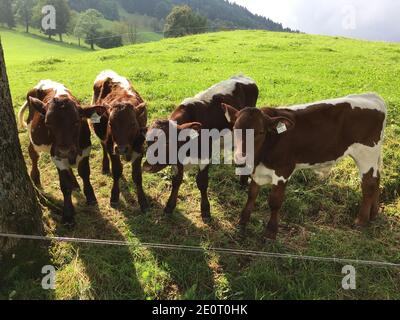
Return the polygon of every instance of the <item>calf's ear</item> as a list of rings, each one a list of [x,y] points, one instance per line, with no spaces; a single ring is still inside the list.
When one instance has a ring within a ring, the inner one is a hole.
[[[234,125],[237,119],[239,111],[233,107],[227,104],[223,103],[221,103],[221,106],[224,112],[225,116],[227,120],[230,124]]]
[[[202,127],[202,124],[198,122],[191,122],[193,123],[188,123],[178,126],[179,131],[180,130],[191,129],[196,131],[200,131]]]
[[[292,130],[295,126],[295,122],[292,120],[288,118],[284,117],[273,117],[265,116],[267,127],[269,132],[277,134],[283,134],[288,131]]]
[[[40,100],[36,98],[30,97],[29,98],[29,105],[35,109],[37,111],[43,115],[46,115],[47,110],[45,108],[45,104]]]
[[[81,116],[82,117],[90,119],[92,116],[96,114],[101,117],[102,116],[106,114],[107,114],[107,107],[105,106],[90,106],[92,107],[83,108],[79,108],[79,112]]]
[[[144,102],[142,103],[136,107],[135,108],[136,115],[139,123],[141,127],[145,127],[147,123],[147,104]]]

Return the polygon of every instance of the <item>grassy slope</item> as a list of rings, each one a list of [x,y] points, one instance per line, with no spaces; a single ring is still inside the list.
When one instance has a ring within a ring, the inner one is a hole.
[[[199,193],[195,186],[194,172],[188,173],[181,191],[177,212],[168,220],[162,215],[162,208],[169,195],[169,171],[154,175],[145,175],[145,187],[154,207],[145,217],[139,214],[127,164],[125,168],[126,182],[122,182],[123,192],[121,210],[108,207],[111,179],[100,174],[100,147],[95,137],[95,149],[91,159],[93,184],[100,203],[99,210],[89,211],[84,205],[82,194],[75,195],[78,204],[77,227],[73,232],[59,226],[53,216],[45,215],[50,234],[107,239],[127,239],[135,241],[214,246],[375,260],[400,261],[399,169],[400,165],[399,139],[400,101],[398,75],[400,71],[400,45],[373,43],[337,38],[249,31],[202,35],[69,57],[58,63],[46,64],[47,58],[43,56],[43,63],[32,65],[9,60],[8,69],[15,106],[20,106],[28,89],[42,78],[50,78],[65,83],[85,104],[90,101],[93,80],[102,69],[111,68],[130,78],[149,104],[151,119],[166,117],[183,98],[190,96],[227,77],[242,72],[254,78],[262,89],[259,104],[272,106],[310,101],[366,91],[376,91],[386,99],[389,105],[389,119],[385,152],[385,170],[382,184],[384,213],[372,226],[362,231],[353,230],[351,226],[357,212],[360,195],[358,174],[351,160],[344,161],[335,168],[328,179],[321,182],[311,172],[299,173],[291,181],[283,211],[279,238],[276,243],[264,245],[260,241],[264,220],[269,210],[266,203],[268,189],[263,190],[252,218],[248,238],[241,241],[236,232],[236,223],[247,193],[241,190],[231,167],[214,167],[211,171],[210,196],[215,220],[211,227],[201,223],[199,208]],[[266,259],[255,259],[221,255],[210,252],[204,254],[66,244],[53,244],[51,248],[52,261],[58,268],[57,289],[53,294],[40,290],[40,281],[25,281],[18,277],[18,267],[14,270],[6,296],[15,289],[14,297],[81,298],[252,298],[259,299],[340,298],[400,298],[400,270],[357,266],[358,290],[349,292],[341,289],[341,265],[321,262],[306,262]],[[60,205],[61,196],[54,167],[47,156],[43,156],[40,163],[45,191]],[[27,134],[23,132],[20,136],[26,154]]]
[[[88,48],[80,48],[77,46],[65,43],[61,43],[57,41],[51,41],[41,36],[34,34],[28,34],[21,32],[7,30],[3,28],[0,28],[0,34],[4,48],[7,62],[9,65],[28,64],[41,59],[50,58],[54,58],[63,56],[70,57],[83,52],[87,52]]]

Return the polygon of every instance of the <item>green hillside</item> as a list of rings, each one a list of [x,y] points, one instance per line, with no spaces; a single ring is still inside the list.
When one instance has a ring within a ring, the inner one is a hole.
[[[203,225],[200,216],[200,199],[195,180],[195,172],[188,172],[181,190],[177,211],[172,218],[165,218],[162,209],[168,199],[171,173],[167,170],[156,175],[144,175],[145,189],[154,206],[148,214],[140,215],[130,176],[129,165],[125,165],[125,179],[122,183],[122,203],[119,211],[108,206],[112,179],[101,175],[101,149],[94,135],[95,148],[91,160],[93,185],[99,201],[99,210],[91,210],[85,207],[82,195],[77,194],[77,227],[72,232],[59,225],[55,216],[45,213],[48,234],[77,237],[220,247],[331,257],[400,262],[400,141],[400,97],[398,76],[400,72],[400,45],[358,41],[350,39],[257,31],[236,31],[201,35],[88,53],[44,45],[34,40],[18,43],[17,38],[4,36],[10,83],[16,112],[23,102],[27,91],[41,79],[48,78],[65,83],[85,105],[91,100],[93,82],[98,72],[110,68],[130,78],[149,106],[150,119],[165,118],[181,100],[235,74],[243,73],[256,79],[261,91],[259,106],[274,106],[308,102],[355,93],[374,91],[385,97],[389,107],[389,118],[385,148],[384,172],[382,180],[382,205],[384,212],[374,224],[362,231],[351,228],[358,210],[360,196],[359,175],[351,159],[341,162],[326,180],[321,181],[311,172],[298,173],[290,183],[281,219],[281,228],[277,242],[264,244],[261,240],[264,219],[270,214],[267,204],[268,189],[263,190],[249,228],[249,235],[245,240],[240,238],[236,228],[239,215],[248,195],[240,187],[232,166],[213,167],[211,171],[210,198],[214,220],[211,226]],[[357,266],[357,291],[344,291],[341,286],[343,265],[317,261],[305,261],[242,257],[218,254],[207,250],[203,253],[177,252],[133,247],[127,248],[78,244],[53,243],[50,252],[51,263],[57,267],[57,286],[54,292],[42,291],[39,279],[28,279],[21,265],[15,268],[0,291],[0,297],[8,298],[13,290],[13,298],[88,299],[158,299],[162,298],[187,299],[400,299],[400,269]],[[44,190],[59,207],[62,198],[55,169],[46,155],[40,161]],[[19,134],[27,160],[28,133],[24,132]],[[21,57],[17,59],[12,56],[17,52]],[[60,52],[56,59],[48,59]]]
[[[14,31],[12,31],[0,28],[0,34],[5,52],[6,63],[10,65],[28,64],[38,60],[65,57],[72,57],[83,52],[87,52],[88,48],[80,48],[76,46],[49,40],[41,36]]]

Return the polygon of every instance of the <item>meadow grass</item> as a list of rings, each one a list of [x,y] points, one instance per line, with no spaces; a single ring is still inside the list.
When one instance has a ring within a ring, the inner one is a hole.
[[[144,185],[153,207],[146,215],[140,214],[130,174],[130,165],[125,166],[120,210],[109,207],[111,177],[101,175],[101,147],[93,135],[94,150],[91,157],[92,181],[99,203],[99,209],[86,208],[82,194],[74,194],[77,210],[77,227],[71,231],[59,225],[59,218],[45,211],[45,223],[48,234],[64,236],[234,248],[331,257],[400,262],[400,191],[399,105],[400,44],[366,42],[341,38],[255,31],[234,31],[194,36],[89,53],[66,53],[53,59],[56,51],[64,52],[62,48],[51,48],[27,39],[14,39],[27,47],[19,50],[12,37],[4,37],[9,78],[16,112],[24,100],[27,91],[41,79],[48,78],[65,83],[84,104],[90,103],[94,78],[103,69],[112,69],[129,78],[149,105],[150,119],[166,118],[179,102],[232,75],[243,73],[255,79],[261,90],[259,106],[277,106],[308,102],[350,94],[373,91],[383,96],[388,103],[389,117],[384,154],[384,168],[382,182],[382,216],[365,230],[353,230],[352,224],[357,214],[361,195],[359,174],[352,160],[346,159],[334,168],[329,178],[321,181],[311,171],[299,172],[290,182],[281,217],[281,229],[276,243],[264,243],[261,239],[264,221],[269,215],[267,200],[269,189],[264,187],[252,217],[247,238],[241,240],[236,228],[239,215],[247,197],[246,191],[241,189],[232,166],[212,166],[209,192],[214,220],[210,226],[203,224],[200,217],[200,196],[196,187],[194,171],[186,172],[177,208],[172,217],[165,217],[162,209],[169,196],[171,172],[167,170],[155,175],[144,174]],[[57,286],[54,292],[40,290],[40,270],[33,278],[23,275],[20,263],[13,267],[0,294],[6,298],[91,299],[336,299],[400,299],[400,269],[357,266],[357,291],[344,291],[341,286],[343,265],[324,262],[241,257],[219,254],[206,250],[202,253],[174,252],[156,249],[126,248],[77,244],[53,243],[49,249],[49,260],[57,269]],[[47,155],[42,155],[40,162],[44,192],[60,207],[62,198],[55,168]],[[27,152],[28,137],[25,131],[20,136],[28,166],[30,162]],[[20,59],[13,58],[14,54],[24,56]]]

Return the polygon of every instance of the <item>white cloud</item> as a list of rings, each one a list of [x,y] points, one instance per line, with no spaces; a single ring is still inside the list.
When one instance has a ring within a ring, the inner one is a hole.
[[[285,26],[300,30],[309,33],[317,34],[338,35],[368,39],[373,40],[400,41],[400,1],[395,0],[289,0],[230,0],[247,7],[251,11],[268,17],[275,21],[280,22]]]

